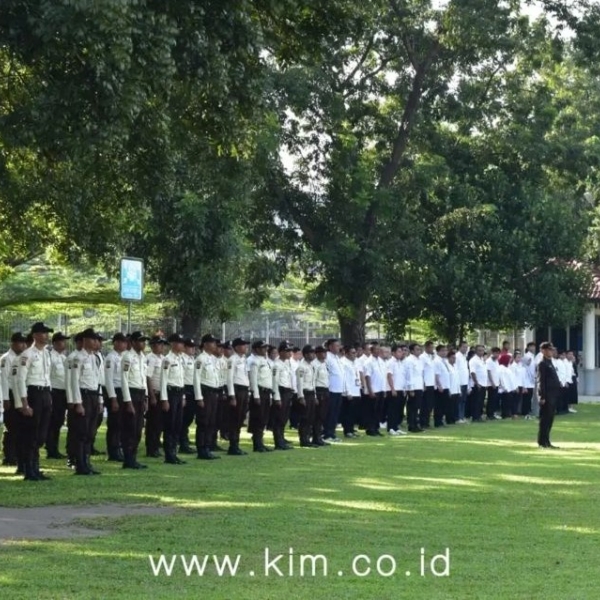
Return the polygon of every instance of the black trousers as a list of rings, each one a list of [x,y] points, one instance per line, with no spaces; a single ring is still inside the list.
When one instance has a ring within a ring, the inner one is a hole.
[[[507,393],[498,394],[499,398],[499,402],[501,414],[502,418],[504,419],[512,417],[513,411],[514,399],[517,393],[511,392]]]
[[[539,416],[538,445],[546,447],[550,445],[550,435],[556,411],[556,405],[557,399],[552,399],[551,401],[547,400],[544,404],[540,406]]]
[[[193,385],[184,385],[184,392],[186,400],[186,404],[183,410],[182,417],[182,423],[179,443],[181,447],[189,447],[190,443],[189,436],[189,429],[193,422],[196,414],[196,409],[195,394]]]
[[[163,447],[166,460],[173,460],[177,454],[177,447],[180,435],[182,422],[184,391],[184,387],[167,386],[167,400],[169,407],[168,411],[162,411],[163,437]]]
[[[215,426],[212,445],[216,447],[218,435],[223,439],[228,439],[228,429],[229,423],[228,419],[229,411],[229,401],[227,387],[223,387],[219,388],[218,399],[216,410]]]
[[[459,402],[461,398],[461,393],[457,394],[449,394],[448,400],[448,404],[446,408],[446,414],[445,416],[447,424],[454,424],[457,422],[458,412],[458,408]]]
[[[82,406],[84,410],[84,415],[80,415],[74,412],[73,417],[74,436],[75,456],[78,468],[85,468],[86,463],[91,453],[93,441],[97,431],[99,407],[100,405],[98,392],[94,391],[81,389]]]
[[[248,409],[249,388],[245,386],[234,384],[234,391],[236,403],[233,407],[228,401],[228,431],[229,443],[231,448],[239,448],[240,434]]]
[[[387,429],[389,431],[397,431],[402,420],[402,414],[404,410],[404,392],[398,391],[394,397],[390,391],[385,398],[386,407]]]
[[[146,413],[145,438],[146,451],[150,456],[160,450],[160,441],[162,430],[163,419],[160,401],[160,395],[158,391],[155,391],[156,404],[153,404],[149,401]]]
[[[273,401],[271,408],[271,419],[274,442],[276,446],[284,444],[285,439],[284,430],[289,418],[290,405],[293,394],[293,389],[280,387],[279,390],[280,398],[279,402]]]
[[[344,434],[349,434],[354,432],[358,420],[357,416],[361,401],[361,396],[356,397],[344,396],[342,400],[342,405],[340,413],[340,421],[342,425]]]
[[[114,388],[119,406],[119,410],[113,412],[111,403],[106,394],[105,403],[107,410],[107,418],[106,441],[107,454],[109,458],[116,458],[122,446],[122,412],[121,407],[123,400],[122,388]]]
[[[328,388],[318,387],[316,389],[316,398],[318,405],[316,406],[312,437],[312,442],[319,442],[323,436],[324,432],[324,425],[329,409],[329,392]]]
[[[145,389],[129,388],[131,399],[131,403],[126,403],[121,399],[120,403],[121,421],[122,425],[121,434],[121,445],[122,445],[125,464],[136,463],[138,449],[142,434],[144,419]],[[134,413],[129,412],[128,408],[128,404],[133,405]]]
[[[486,415],[489,419],[493,418],[494,414],[499,411],[498,398],[498,388],[494,386],[489,386],[487,390],[488,394],[487,398],[486,411]]]
[[[419,408],[419,423],[422,428],[430,427],[430,420],[432,411],[434,406],[435,399],[434,386],[427,386],[423,392],[421,404]]]
[[[50,389],[36,386],[28,386],[27,391],[27,397],[29,406],[32,410],[32,416],[24,416],[20,413],[19,437],[17,441],[18,459],[24,464],[39,460],[39,449],[44,446],[47,438],[51,415],[52,407],[52,401]]]
[[[523,398],[521,404],[521,414],[525,417],[531,413],[531,400],[533,397],[533,388],[526,388],[523,392]]]
[[[482,417],[485,397],[486,388],[482,387],[474,387],[471,392],[471,401],[470,405],[471,409],[471,416],[474,421],[480,421]]]
[[[373,434],[379,431],[380,426],[381,406],[385,401],[384,392],[379,392],[374,394],[374,397],[368,397],[369,403],[367,406],[367,413],[366,430],[367,434]]]
[[[14,401],[12,391],[9,391],[10,398],[9,402],[9,406],[4,412],[4,428],[2,444],[4,458],[6,463],[12,465],[17,464],[17,440],[19,437],[19,416],[18,412],[14,407]]]
[[[412,432],[416,431],[419,427],[419,410],[423,400],[423,390],[415,390],[415,391],[407,393],[406,400],[407,422],[408,430]]]
[[[449,401],[449,390],[444,388],[441,392],[438,388],[435,388],[434,393],[434,411],[433,409],[434,425],[436,427],[441,427],[444,423],[444,417],[446,413],[446,407]]]
[[[329,392],[329,396],[328,409],[326,419],[324,426],[324,438],[336,438],[336,428],[339,421],[339,416],[342,403],[342,393]]]
[[[72,463],[75,464],[77,453],[77,434],[76,415],[74,411],[74,404],[67,404],[67,412],[66,421],[67,425],[66,448],[67,454]]]
[[[59,449],[60,431],[65,421],[67,405],[66,398],[66,390],[54,389],[51,392],[52,404],[50,420],[46,442],[46,449],[49,456],[56,455],[59,453]]]
[[[297,396],[295,398],[294,402],[296,406],[296,412],[298,419],[298,428],[299,440],[301,445],[306,445],[310,444],[314,425],[316,405],[316,392],[304,390],[304,404],[301,404]]]
[[[247,431],[252,434],[253,446],[256,449],[263,446],[264,431],[268,424],[272,393],[271,389],[259,387],[259,398],[251,398],[249,405],[249,417]]]
[[[521,410],[522,400],[523,394],[517,390],[513,392],[512,411],[512,416],[516,416],[521,414]]]
[[[216,424],[217,412],[220,395],[220,388],[212,388],[202,384],[203,408],[196,403],[196,448],[198,452],[209,450],[213,445],[216,432]]]

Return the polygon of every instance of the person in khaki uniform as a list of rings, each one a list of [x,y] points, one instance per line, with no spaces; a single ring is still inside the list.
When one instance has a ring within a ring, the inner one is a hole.
[[[59,451],[60,433],[62,427],[65,421],[65,417],[67,408],[66,391],[66,357],[64,353],[66,342],[71,336],[66,336],[61,332],[57,332],[52,337],[52,348],[50,352],[50,375],[52,406],[51,416],[46,443],[47,459],[65,459],[66,457]]]
[[[279,348],[279,358],[274,362],[273,371],[273,402],[271,408],[271,417],[275,449],[278,450],[288,450],[293,448],[292,444],[285,439],[284,433],[286,424],[289,418],[290,404],[293,394],[293,377],[292,368],[289,360],[290,358],[292,347],[285,341],[280,343]]]
[[[316,378],[316,373],[313,364],[315,360],[315,348],[311,345],[305,345],[302,350],[303,359],[300,362],[296,370],[297,396],[297,407],[299,439],[301,447],[314,448],[319,447],[319,444],[311,443],[311,435],[313,431],[315,420],[316,402],[316,390],[315,386]]]
[[[229,405],[228,416],[228,427],[229,447],[228,454],[238,456],[248,454],[239,447],[240,433],[248,408],[249,379],[248,374],[246,357],[247,347],[249,343],[241,338],[237,338],[233,340],[232,345],[234,351],[232,355],[228,360],[227,383]]]
[[[315,350],[316,358],[314,362],[315,374],[315,384],[317,405],[315,412],[315,418],[313,430],[312,443],[320,446],[329,445],[323,439],[324,425],[328,412],[329,390],[329,376],[326,358],[327,352],[323,346],[318,346]]]
[[[121,368],[121,361],[128,344],[128,339],[123,333],[119,332],[112,337],[113,350],[108,353],[104,362],[105,376],[105,384],[103,389],[107,411],[106,445],[107,449],[108,461],[123,462],[124,458],[121,441],[122,429],[122,419],[121,406],[123,398]]]
[[[267,426],[271,404],[273,379],[272,368],[267,356],[267,352],[270,346],[262,341],[257,341],[252,344],[252,353],[248,361],[250,387],[252,396],[249,409],[248,431],[252,436],[254,452],[269,452],[272,450],[264,445],[264,431]]]
[[[161,367],[162,368],[164,346],[169,342],[160,336],[155,336],[150,339],[149,344],[152,351],[146,358],[147,371],[148,407],[146,413],[145,442],[146,448],[146,457],[155,458],[163,457],[160,451],[160,441],[162,429],[162,413],[160,399]]]

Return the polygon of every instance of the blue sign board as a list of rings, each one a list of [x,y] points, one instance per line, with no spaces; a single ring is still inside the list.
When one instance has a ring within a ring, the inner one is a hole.
[[[143,282],[144,277],[143,260],[136,258],[122,258],[120,270],[120,296],[122,300],[131,301],[141,301],[143,297]]]

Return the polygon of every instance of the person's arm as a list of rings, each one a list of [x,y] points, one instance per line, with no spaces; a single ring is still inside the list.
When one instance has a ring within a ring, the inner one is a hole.
[[[372,388],[372,383],[371,368],[372,364],[365,366],[365,381],[368,395],[372,398],[373,398],[375,394],[373,393]]]
[[[170,364],[169,360],[165,357],[163,360],[161,372],[160,383],[160,397],[162,403],[168,402],[167,384],[169,372]],[[163,408],[165,406],[163,403]]]
[[[443,387],[441,377],[440,368],[440,364],[438,360],[437,361],[436,359],[434,368],[435,382],[437,388],[440,392],[443,391]]]
[[[147,393],[150,405],[154,406],[157,401],[156,394],[154,389],[152,380],[156,366],[156,363],[151,353],[146,360],[146,385]]]
[[[6,358],[3,358],[0,362],[0,367],[1,387],[2,399],[4,403],[9,402],[10,397],[9,394],[9,388],[7,362],[8,362]]]
[[[25,356],[21,356],[15,359],[18,363],[17,370],[17,386],[22,407],[21,411],[25,414],[31,412],[28,406],[27,393],[27,388],[26,381],[29,367],[31,361],[30,357]]]
[[[258,384],[258,370],[259,366],[257,360],[253,360],[250,367],[249,376],[250,386],[253,397],[256,401],[258,399],[260,402],[260,394]]]
[[[194,378],[194,393],[196,402],[200,404],[201,408],[203,405],[202,382],[202,378],[204,366],[203,360],[201,356],[196,359],[195,363]]]
[[[546,401],[546,394],[547,390],[546,381],[546,374],[547,366],[544,361],[543,361],[538,364],[537,369],[537,379],[538,397],[538,401],[540,405],[544,405]]]
[[[390,361],[390,365],[388,368],[386,375],[388,384],[390,389],[390,393],[391,393],[393,397],[397,396],[397,390],[396,390],[394,385],[393,368],[393,361],[396,359],[392,359],[392,361]]]
[[[226,383],[229,397],[232,398],[235,396],[234,381],[234,376],[235,364],[237,361],[237,355],[235,354],[228,359],[227,364],[227,376]]]
[[[301,364],[296,370],[296,390],[299,402],[304,400],[304,394],[303,381],[305,373],[304,368]]]
[[[108,396],[109,400],[116,399],[116,392],[114,384],[114,379],[115,365],[112,357],[109,355],[104,362],[105,376],[105,386]]]
[[[281,399],[279,387],[279,375],[280,363],[276,361],[273,366],[273,400],[278,403],[281,402]]]
[[[471,378],[473,382],[473,386],[476,387],[481,387],[477,379],[477,376],[474,368],[471,367],[471,365],[469,365]]]

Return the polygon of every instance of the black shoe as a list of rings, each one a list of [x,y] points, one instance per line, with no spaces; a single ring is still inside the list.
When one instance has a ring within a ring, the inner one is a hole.
[[[181,462],[178,458],[172,457],[166,457],[164,461],[165,464],[182,464],[182,460]]]
[[[552,444],[549,444],[547,447],[547,448],[552,449],[559,449],[561,448]]]
[[[229,448],[227,452],[228,455],[235,456],[240,456],[247,455],[247,452],[244,451],[239,448]]]
[[[125,463],[124,461],[123,466],[124,469],[129,469],[140,470],[147,469],[147,466],[143,464],[137,462]]]
[[[180,454],[193,454],[196,452],[188,445],[183,445],[185,446],[180,446],[179,451]]]
[[[226,450],[222,447],[217,444],[213,446],[212,446],[210,450],[212,452],[226,452]]]
[[[424,430],[419,427],[412,427],[408,429],[409,432],[414,433],[422,433]]]
[[[319,445],[311,443],[311,442],[300,443],[300,447],[307,448],[318,448],[319,446]]]
[[[161,452],[157,450],[154,452],[147,452],[146,455],[147,458],[161,458],[162,456]]]
[[[327,445],[324,441],[320,439],[321,440],[313,440],[312,443],[319,447]]]
[[[278,444],[273,448],[276,450],[288,450],[293,449],[289,446],[284,444]]]
[[[119,457],[117,454],[109,454],[108,459],[107,457],[107,462],[124,462],[124,459]]]
[[[100,456],[104,454],[105,453],[101,452],[94,448],[93,447],[90,453],[91,456]]]
[[[87,469],[83,469],[79,470],[77,468],[74,472],[74,475],[93,475],[92,471],[91,471]]]
[[[255,452],[264,453],[272,452],[273,450],[263,445],[261,446],[256,447],[252,450]]]
[[[53,479],[42,472],[41,471],[37,473],[37,476],[38,480],[45,481]]]
[[[49,453],[51,452],[47,453],[47,459],[52,460],[56,459],[57,460],[61,460],[66,458],[67,457],[59,452],[55,452]]]

